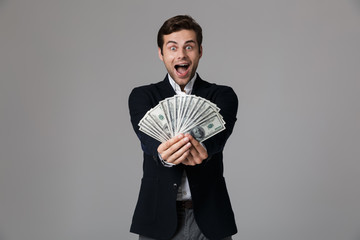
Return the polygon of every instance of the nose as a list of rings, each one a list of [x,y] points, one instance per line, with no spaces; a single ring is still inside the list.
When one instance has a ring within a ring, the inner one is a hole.
[[[186,50],[184,49],[182,49],[178,51],[178,57],[177,55],[178,59],[182,59],[186,58]]]

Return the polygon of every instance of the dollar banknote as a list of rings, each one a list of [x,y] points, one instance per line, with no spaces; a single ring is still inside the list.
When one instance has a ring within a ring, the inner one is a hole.
[[[139,124],[139,130],[153,138],[161,142],[165,142],[180,133],[190,133],[194,138],[200,142],[204,141],[222,131],[225,130],[225,122],[220,113],[220,109],[215,104],[208,100],[194,95],[177,95],[160,101],[158,105],[148,111],[140,121]]]

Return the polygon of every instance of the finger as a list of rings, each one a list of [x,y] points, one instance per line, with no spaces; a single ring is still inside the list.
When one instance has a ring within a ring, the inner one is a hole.
[[[170,146],[168,149],[161,153],[160,154],[162,158],[168,162],[173,162],[182,155],[185,151],[191,147],[191,143],[189,143],[189,138],[186,137],[184,138]]]
[[[188,165],[188,160],[186,159],[188,158],[184,159],[181,163],[185,165]]]
[[[188,143],[171,156],[170,161],[173,161],[172,163],[177,165],[184,162],[187,158],[190,153],[189,148],[192,146],[190,145],[192,144]],[[174,157],[174,160],[173,159]]]
[[[185,137],[188,137],[192,145],[193,146],[192,151],[193,156],[197,158],[198,157],[202,159],[203,160],[207,158],[208,158],[207,150],[203,147],[204,146],[193,137],[189,134],[185,134]]]
[[[192,144],[188,143],[184,145],[176,151],[171,154],[167,159],[167,162],[175,164],[179,164],[186,159],[189,153],[189,148],[192,146],[190,145]]]
[[[181,140],[184,136],[183,134],[180,134],[163,143],[159,145],[158,149],[157,149],[160,154],[166,150],[170,147],[175,143]]]
[[[188,155],[185,161],[181,162],[184,164],[190,166],[195,166],[196,164],[196,162],[195,162],[191,153],[191,150],[190,150]]]
[[[185,160],[181,163],[187,166],[194,166],[197,165],[193,162],[186,160]]]
[[[195,164],[200,164],[207,158],[207,154],[203,155],[200,154],[196,148],[192,147],[190,149],[190,155],[188,157],[189,161],[193,162]]]
[[[191,160],[194,164],[201,164],[204,159],[200,156],[199,152],[193,147],[191,147],[190,152],[191,157],[188,157],[190,161]]]
[[[159,145],[158,149],[158,152],[164,160],[168,160],[167,159],[172,153],[178,149],[183,145],[189,141],[189,140],[187,137],[184,141],[184,135],[182,134],[180,134],[163,143]],[[182,139],[183,141],[183,142],[181,141]]]

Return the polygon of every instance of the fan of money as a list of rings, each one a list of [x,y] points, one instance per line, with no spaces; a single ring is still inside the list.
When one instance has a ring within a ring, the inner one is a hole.
[[[222,131],[225,130],[225,122],[219,112],[221,110],[215,104],[206,99],[193,95],[175,95],[175,96],[162,100],[158,105],[148,111],[138,124],[141,131],[161,142],[165,142],[180,133],[190,133],[197,141],[202,142]]]

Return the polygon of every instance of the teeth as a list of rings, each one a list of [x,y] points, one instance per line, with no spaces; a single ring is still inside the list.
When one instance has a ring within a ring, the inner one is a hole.
[[[175,65],[175,68],[178,69],[180,67],[188,68],[189,66],[189,64],[179,64]]]

